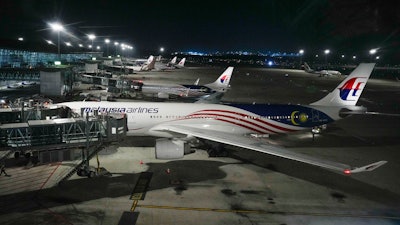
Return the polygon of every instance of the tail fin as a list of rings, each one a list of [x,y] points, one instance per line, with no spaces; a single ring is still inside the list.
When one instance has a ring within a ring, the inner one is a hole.
[[[375,65],[375,63],[362,63],[348,76],[331,92],[323,98],[318,101],[311,104],[311,105],[330,106],[354,106],[357,102],[370,76]]]
[[[182,58],[178,64],[176,66],[179,68],[185,67],[184,66],[186,58]]]
[[[145,71],[154,69],[155,67],[156,58],[152,55],[150,55],[150,56],[146,62],[145,65],[141,66],[143,67],[140,69]]]
[[[229,87],[229,85],[233,71],[234,67],[228,67],[218,78],[217,80],[212,83],[208,84],[204,85],[216,91],[221,92],[226,92]]]
[[[171,65],[172,65],[176,64],[177,56],[176,56],[172,59],[171,60],[169,63]]]
[[[315,70],[312,70],[308,64],[309,63],[304,62],[304,70],[307,72],[312,72]]]

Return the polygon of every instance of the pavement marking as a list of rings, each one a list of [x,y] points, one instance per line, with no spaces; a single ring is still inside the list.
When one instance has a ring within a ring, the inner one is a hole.
[[[152,172],[142,172],[140,175],[138,180],[130,197],[131,200],[144,200],[145,195],[153,174]]]
[[[129,211],[134,212],[138,203],[138,200],[134,200],[132,206],[131,205],[131,210]]]
[[[55,164],[51,164],[51,166],[56,166],[55,167],[54,169],[43,183],[39,189],[39,190],[43,189],[43,188],[46,184],[50,178],[55,172],[59,167],[61,164],[61,162],[58,162],[54,165]]]
[[[289,215],[309,216],[324,217],[345,217],[360,218],[381,219],[385,219],[400,220],[400,217],[393,216],[373,215],[346,214],[324,213],[291,212],[277,211],[256,210],[234,209],[223,209],[207,208],[185,207],[170,206],[156,205],[146,205],[138,204],[134,206],[136,207],[158,209],[180,210],[203,211],[221,212],[228,213],[244,213],[251,214],[249,213],[258,214],[266,214]]]

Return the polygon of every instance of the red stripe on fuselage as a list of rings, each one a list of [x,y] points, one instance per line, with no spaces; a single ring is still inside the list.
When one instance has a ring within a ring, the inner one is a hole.
[[[211,115],[224,116],[230,118],[231,118],[245,122],[261,128],[264,129],[268,130],[275,133],[279,133],[275,131],[274,131],[244,119],[241,118],[246,117],[271,127],[275,128],[284,132],[289,132],[296,131],[296,130],[283,127],[278,125],[272,124],[268,122],[258,118],[251,118],[255,116],[252,116],[241,113],[225,110],[201,110],[201,111],[191,114],[192,115]],[[234,117],[221,114],[214,114],[214,112],[226,113],[233,114],[238,116],[240,117]],[[212,112],[210,113],[202,113],[204,112]]]

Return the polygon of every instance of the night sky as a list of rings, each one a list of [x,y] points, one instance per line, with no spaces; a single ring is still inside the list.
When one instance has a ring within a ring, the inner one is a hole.
[[[27,40],[43,41],[48,38],[56,42],[56,33],[48,29],[47,23],[58,20],[65,24],[69,34],[63,34],[61,39],[75,43],[88,43],[86,34],[93,33],[98,37],[96,41],[103,43],[104,38],[129,43],[138,51],[157,51],[162,45],[168,52],[181,51],[200,51],[204,52],[227,51],[243,51],[264,52],[269,51],[296,52],[302,47],[308,52],[329,48],[338,52],[367,51],[371,48],[379,47],[382,52],[400,50],[400,12],[400,2],[357,0],[331,0],[312,0],[230,1],[201,1],[191,0],[181,1],[169,0],[165,1],[147,0],[136,1],[130,0],[57,0],[0,0],[0,39],[15,39],[20,36]]]

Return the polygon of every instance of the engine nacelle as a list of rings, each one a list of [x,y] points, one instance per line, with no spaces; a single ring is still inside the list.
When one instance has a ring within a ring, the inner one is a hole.
[[[185,141],[176,139],[162,138],[156,140],[155,151],[155,155],[156,159],[176,159],[183,158],[184,154],[190,152],[190,148],[189,144]]]
[[[157,95],[158,98],[165,99],[169,99],[169,95],[170,94],[166,93],[159,92]]]

